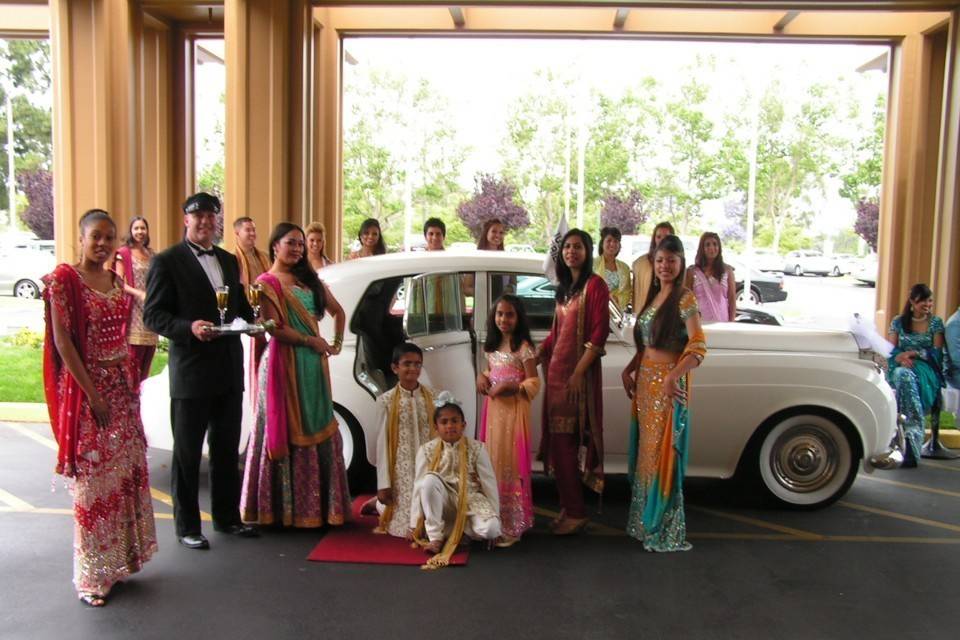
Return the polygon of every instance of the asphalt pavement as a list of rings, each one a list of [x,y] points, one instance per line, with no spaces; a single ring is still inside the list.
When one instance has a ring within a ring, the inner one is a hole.
[[[846,497],[834,506],[810,513],[767,509],[735,482],[689,481],[686,489],[691,552],[652,555],[622,532],[630,499],[625,478],[611,477],[601,513],[591,503],[592,524],[583,535],[560,539],[547,532],[546,522],[557,509],[552,482],[538,475],[534,487],[538,524],[515,548],[486,551],[474,545],[468,566],[427,573],[414,567],[311,563],[304,559],[324,532],[268,530],[257,540],[235,539],[212,532],[209,522],[204,525],[213,547],[210,551],[190,551],[176,544],[169,505],[169,451],[149,451],[160,550],[144,571],[116,588],[106,609],[92,610],[78,603],[71,582],[71,497],[51,473],[54,457],[48,426],[40,424],[0,423],[0,573],[7,583],[0,600],[0,637],[11,640],[151,638],[477,638],[803,638],[957,638],[956,589],[960,582],[960,461],[924,461],[920,469],[861,474]],[[207,487],[202,486],[201,506],[209,509]]]

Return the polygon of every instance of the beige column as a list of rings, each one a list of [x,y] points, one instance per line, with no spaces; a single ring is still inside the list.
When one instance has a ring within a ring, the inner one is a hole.
[[[310,170],[310,122],[313,115],[309,105],[312,62],[309,57],[313,33],[309,2],[305,0],[226,0],[225,5],[225,37],[227,84],[226,104],[225,223],[228,227],[236,217],[249,216],[257,223],[261,237],[266,237],[277,222],[288,220],[302,222],[309,205],[309,195],[313,188]],[[225,234],[227,246],[232,246],[234,237],[229,232]]]
[[[950,28],[946,40],[946,62],[942,124],[939,173],[937,181],[936,222],[934,229],[933,263],[934,289],[936,313],[946,320],[957,308],[960,303],[960,235],[960,11],[954,11],[951,16]]]
[[[97,207],[106,209],[116,216],[119,226],[124,228],[135,206],[139,183],[137,141],[137,97],[134,90],[139,23],[129,0],[50,0],[54,89],[54,154],[55,232],[58,260],[76,260],[78,234],[76,222],[85,209]]]
[[[940,140],[941,109],[943,89],[943,34],[914,34],[906,37],[894,49],[882,189],[878,249],[880,260],[877,285],[877,326],[884,331],[903,305],[913,284],[923,282],[934,285],[932,245],[934,241],[937,169]]]
[[[311,205],[311,219],[323,222],[327,231],[327,255],[336,262],[341,259],[343,242],[341,200],[342,168],[341,101],[341,74],[342,66],[341,41],[333,20],[334,11],[327,9],[314,9],[314,75],[316,127],[313,137],[313,181],[315,188]]]

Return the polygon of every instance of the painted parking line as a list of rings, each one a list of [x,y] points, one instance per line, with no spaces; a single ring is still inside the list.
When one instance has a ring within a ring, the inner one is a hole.
[[[925,460],[921,463],[923,467],[931,467],[939,469],[943,469],[958,472],[960,472],[960,466],[954,465],[950,465],[942,463],[932,462],[928,460]]]
[[[811,540],[824,540],[826,536],[786,526],[747,516],[688,504],[686,507],[689,510],[697,511],[718,517],[765,529],[769,529],[788,536],[794,539]]]
[[[35,507],[28,509],[23,509],[6,506],[0,506],[0,514],[4,513],[19,514],[39,514],[71,516],[75,515],[72,509],[60,508]],[[165,513],[160,513],[154,512],[154,518],[164,520],[173,520],[173,514]]]
[[[57,443],[52,439],[41,435],[29,428],[13,423],[5,423],[7,427],[20,434],[52,450],[57,451],[58,447]],[[150,490],[152,498],[168,506],[173,507],[172,497],[168,494],[151,486]],[[200,515],[202,521],[212,522],[211,514],[201,510]],[[167,514],[154,514],[158,517],[164,518]],[[172,514],[168,517],[172,518]]]
[[[17,510],[33,510],[33,506],[27,502],[0,488],[0,501],[12,509]]]
[[[862,474],[858,478],[878,483],[901,487],[904,488],[951,497],[960,498],[960,492],[952,491],[916,484],[875,477],[870,475]]]
[[[960,534],[960,526],[948,523],[917,517],[859,504],[852,503],[845,501],[838,501],[837,504],[844,507],[873,514],[935,528],[942,529]]]

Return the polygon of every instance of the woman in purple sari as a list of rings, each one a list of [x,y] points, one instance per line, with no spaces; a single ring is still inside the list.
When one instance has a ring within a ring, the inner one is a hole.
[[[344,310],[319,278],[306,257],[304,232],[296,224],[280,223],[270,238],[271,269],[257,279],[263,286],[263,316],[276,323],[277,327],[259,364],[256,389],[256,424],[248,446],[241,501],[241,511],[244,522],[301,527],[316,527],[343,524],[350,514],[350,500],[338,424],[334,415],[327,358],[340,352],[345,321]],[[332,345],[319,334],[319,322],[326,312],[334,317],[336,335]]]

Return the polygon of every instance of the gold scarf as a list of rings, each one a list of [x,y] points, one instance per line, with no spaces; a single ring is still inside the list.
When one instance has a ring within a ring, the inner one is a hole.
[[[391,490],[396,488],[395,463],[399,437],[399,416],[400,400],[402,392],[398,385],[391,402],[386,428],[387,432],[387,461]],[[389,505],[385,505],[385,508],[379,519],[378,525],[373,531],[377,534],[386,534],[388,525],[392,519],[395,509],[396,495]],[[434,409],[432,395],[421,383],[419,387],[427,408],[427,418],[431,435],[435,435],[435,428],[433,424]],[[416,412],[416,400],[414,399],[414,412]]]
[[[467,483],[468,453],[469,444],[465,437],[461,437],[460,444],[459,479],[457,514],[453,530],[440,552],[428,560],[420,569],[427,570],[436,570],[447,566],[461,539],[465,528],[467,513],[467,496],[468,492]],[[424,529],[424,516],[421,515],[413,535],[414,542],[413,546],[425,547],[429,544],[429,540],[424,540],[422,536]],[[430,471],[436,471],[442,458],[445,443],[441,442],[437,448],[430,465]]]

